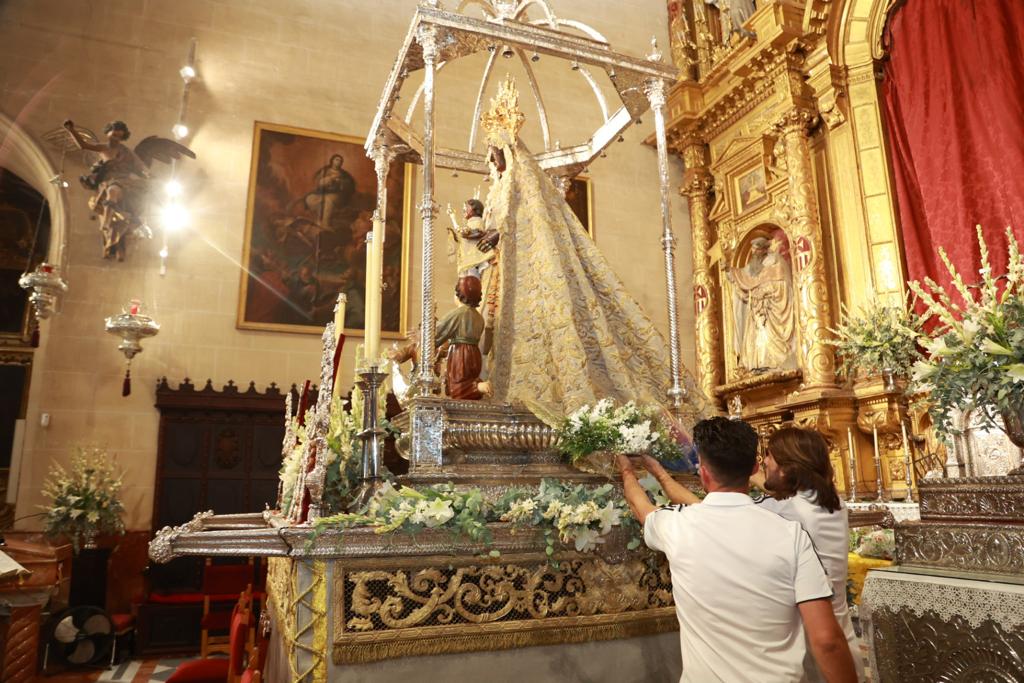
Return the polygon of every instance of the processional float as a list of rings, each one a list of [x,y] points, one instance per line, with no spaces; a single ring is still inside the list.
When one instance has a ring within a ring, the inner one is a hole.
[[[366,527],[314,532],[313,523],[320,514],[325,474],[324,453],[337,368],[335,322],[325,328],[319,394],[304,427],[307,447],[288,509],[249,515],[198,514],[190,523],[159,531],[149,550],[156,562],[184,555],[271,556],[268,589],[279,670],[295,681],[322,680],[337,668],[406,655],[493,650],[530,645],[622,638],[671,630],[676,626],[667,566],[627,547],[627,534],[612,535],[598,553],[581,554],[565,547],[551,557],[543,536],[494,525],[491,545],[455,540],[448,532],[428,529],[412,538],[385,538]],[[358,385],[363,390],[362,479],[357,501],[368,502],[381,485],[382,432],[376,401],[387,372],[380,355],[381,277],[388,169],[394,161],[422,164],[421,235],[422,250],[419,349],[435,348],[434,288],[435,173],[438,168],[486,175],[485,154],[475,150],[484,95],[498,57],[518,58],[526,71],[545,146],[533,159],[562,186],[597,158],[649,109],[653,111],[659,173],[670,351],[667,406],[681,413],[687,394],[681,361],[665,121],[667,91],[678,72],[664,63],[656,45],[645,59],[614,52],[601,34],[581,22],[556,17],[545,0],[466,0],[454,11],[445,10],[438,0],[423,0],[417,9],[385,85],[365,146],[379,176],[376,209],[368,242],[366,338]],[[555,431],[522,405],[443,399],[433,364],[425,361],[417,366],[404,411],[391,421],[402,432],[397,445],[410,464],[402,483],[416,485],[450,482],[498,495],[512,486],[535,485],[545,476],[599,485],[600,477],[570,468],[557,457]],[[591,85],[604,121],[584,142],[567,146],[552,143],[545,106],[531,63],[539,55],[565,60]],[[466,149],[439,148],[435,134],[435,77],[448,63],[474,53],[488,53]],[[421,69],[424,77],[404,114],[398,111],[399,94],[410,75]],[[590,69],[604,71],[621,101],[612,112]],[[422,131],[414,128],[413,115],[422,103]],[[285,447],[296,441],[289,420]],[[483,13],[479,18],[463,12],[471,4]]]

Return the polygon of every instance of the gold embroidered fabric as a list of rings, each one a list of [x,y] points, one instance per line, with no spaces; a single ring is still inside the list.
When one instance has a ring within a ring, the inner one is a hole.
[[[501,231],[498,261],[500,274],[491,378],[496,400],[513,402],[538,401],[558,407],[564,414],[604,398],[665,406],[669,377],[669,349],[661,335],[633,297],[629,295],[547,174],[541,169],[523,143],[517,140],[513,146],[505,146],[506,171],[492,186],[487,199],[487,227]],[[704,400],[688,372],[684,379],[689,393],[689,428],[704,410]]]

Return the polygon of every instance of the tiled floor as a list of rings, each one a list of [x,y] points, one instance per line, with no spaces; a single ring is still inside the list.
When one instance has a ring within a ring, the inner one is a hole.
[[[152,660],[136,660],[124,662],[110,669],[87,672],[71,672],[40,678],[41,683],[159,683],[167,680],[183,659],[154,659]]]

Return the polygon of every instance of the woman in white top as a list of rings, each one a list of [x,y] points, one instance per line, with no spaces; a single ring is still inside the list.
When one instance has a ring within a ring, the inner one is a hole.
[[[859,677],[863,681],[863,662],[847,603],[847,587],[849,539],[848,512],[843,505],[835,486],[833,469],[828,454],[828,446],[821,434],[813,430],[785,427],[774,432],[768,441],[764,462],[764,477],[754,477],[752,482],[770,494],[757,503],[787,519],[800,522],[808,533],[833,586],[833,610],[847,637]],[[809,681],[822,681],[812,659],[806,659],[805,668]]]
[[[859,680],[864,680],[863,662],[846,599],[846,589],[848,569],[848,514],[835,488],[833,471],[828,455],[828,447],[823,437],[814,431],[788,427],[777,430],[770,438],[764,460],[764,475],[752,477],[752,483],[771,494],[759,501],[759,504],[787,519],[800,522],[808,533],[833,587],[833,611],[849,642]],[[690,504],[701,502],[695,495],[673,479],[652,457],[644,456],[644,467],[655,477],[673,503]],[[811,656],[805,659],[805,680],[812,682],[823,681]]]

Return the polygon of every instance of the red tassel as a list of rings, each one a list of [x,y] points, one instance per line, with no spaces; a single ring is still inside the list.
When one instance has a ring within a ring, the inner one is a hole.
[[[38,348],[40,341],[40,332],[37,326],[33,331],[31,337],[31,348]]]
[[[122,387],[122,396],[125,397],[129,396],[131,392],[131,386],[130,369],[126,369],[126,372]]]

